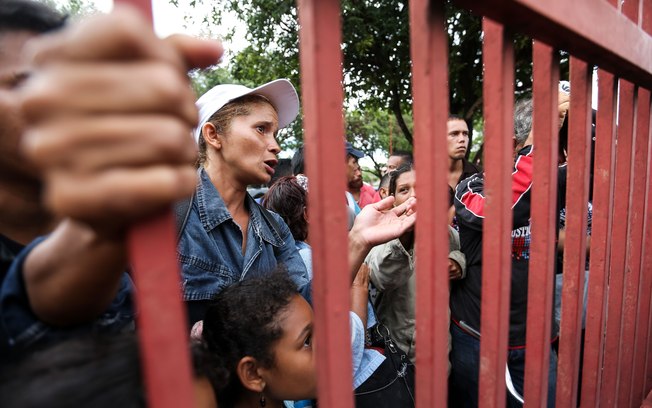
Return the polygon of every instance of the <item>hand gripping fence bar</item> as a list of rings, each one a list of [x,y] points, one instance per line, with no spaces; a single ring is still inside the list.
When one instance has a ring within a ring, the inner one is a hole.
[[[131,230],[128,237],[132,274],[136,288],[135,302],[138,315],[137,320],[137,328],[139,337],[143,382],[146,389],[148,406],[158,408],[176,408],[193,406],[193,398],[186,317],[181,298],[179,279],[179,269],[176,257],[175,230],[173,212],[168,212],[145,221]],[[115,0],[115,4],[128,4],[138,9],[151,23],[153,18],[150,0]]]

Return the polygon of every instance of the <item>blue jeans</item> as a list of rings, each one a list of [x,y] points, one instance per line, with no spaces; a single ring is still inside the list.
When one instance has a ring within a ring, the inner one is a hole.
[[[450,354],[451,366],[451,371],[449,379],[449,407],[465,407],[474,408],[478,406],[479,367],[480,341],[462,330],[456,324],[451,323],[452,350]],[[525,348],[508,350],[507,361],[514,388],[523,396],[525,356]],[[550,358],[548,392],[548,407],[554,407],[555,401],[557,355],[551,347]],[[507,407],[522,407],[520,403],[507,391]]]

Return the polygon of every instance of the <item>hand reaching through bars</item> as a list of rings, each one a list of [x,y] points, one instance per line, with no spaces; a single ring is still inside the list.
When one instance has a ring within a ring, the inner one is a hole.
[[[358,215],[349,236],[357,236],[364,243],[370,247],[386,242],[401,236],[406,232],[411,231],[416,221],[416,198],[411,198],[397,207],[391,207],[394,201],[394,197],[390,196],[372,205],[366,206]]]
[[[416,198],[412,197],[408,199],[400,205],[393,207],[395,199],[392,195],[378,202],[368,205],[356,216],[354,224],[349,234],[349,265],[352,282],[360,266],[372,247],[402,236],[412,230],[416,221]]]
[[[23,151],[41,172],[45,185],[44,201],[55,214],[81,221],[98,230],[121,233],[134,221],[166,207],[175,201],[191,194],[195,185],[196,147],[190,134],[198,116],[186,71],[193,67],[202,67],[217,62],[222,53],[221,43],[177,36],[162,40],[157,38],[147,23],[133,9],[121,7],[111,14],[90,18],[55,35],[36,40],[27,48],[35,67],[35,73],[27,82],[22,93],[22,107],[27,129],[23,142]]]

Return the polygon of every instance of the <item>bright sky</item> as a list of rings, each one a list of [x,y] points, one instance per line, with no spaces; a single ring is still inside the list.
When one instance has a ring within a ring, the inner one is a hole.
[[[160,37],[164,37],[176,33],[183,33],[196,36],[216,38],[220,38],[224,37],[237,20],[236,17],[224,19],[225,25],[221,27],[214,26],[210,27],[201,26],[192,23],[193,20],[200,22],[202,17],[210,13],[211,2],[197,2],[196,7],[189,7],[190,0],[178,0],[179,8],[172,5],[169,0],[152,0],[154,23],[155,30]],[[245,38],[243,27],[236,27],[236,35],[232,41],[224,44],[226,50],[225,61],[232,55],[236,53],[247,45]],[[109,12],[112,8],[113,4],[113,0],[87,0],[88,3],[94,3],[96,8],[100,11],[105,12]]]

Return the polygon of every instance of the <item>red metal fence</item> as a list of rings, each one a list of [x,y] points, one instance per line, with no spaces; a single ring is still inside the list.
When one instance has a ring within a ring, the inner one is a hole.
[[[652,1],[556,0],[461,0],[460,4],[485,17],[483,25],[485,156],[487,203],[483,245],[483,276],[480,399],[482,407],[505,406],[505,369],[509,321],[511,225],[510,180],[512,156],[514,73],[512,33],[521,32],[534,38],[533,68],[534,130],[537,142],[532,193],[532,240],[529,279],[528,315],[538,317],[528,319],[524,399],[527,406],[543,406],[546,402],[554,265],[556,257],[555,233],[558,140],[557,119],[558,48],[569,52],[572,91],[568,154],[568,190],[564,280],[556,403],[557,407],[587,406],[640,407],[652,385],[652,317],[650,303],[652,292],[652,223],[650,203],[650,90],[652,83]],[[299,0],[302,84],[308,176],[311,180],[311,231],[315,279],[313,287],[318,349],[319,400],[322,407],[353,407],[348,329],[348,274],[334,271],[347,271],[344,209],[337,191],[345,189],[343,168],[331,164],[341,161],[343,139],[340,7],[338,0]],[[412,0],[410,14],[413,75],[415,161],[419,161],[418,182],[419,215],[416,234],[418,292],[417,297],[417,405],[422,408],[447,405],[448,324],[447,225],[446,172],[446,123],[448,111],[447,36],[444,24],[443,1]],[[590,242],[590,279],[582,377],[579,378],[582,302],[587,241],[586,230],[591,134],[591,74],[593,65],[598,65],[599,93],[596,132],[592,238]],[[148,381],[148,388],[162,390],[165,379]],[[162,370],[150,364],[147,371],[151,378]],[[180,406],[154,399],[152,406]],[[144,347],[159,347],[150,340]],[[168,364],[163,370],[175,371]]]

